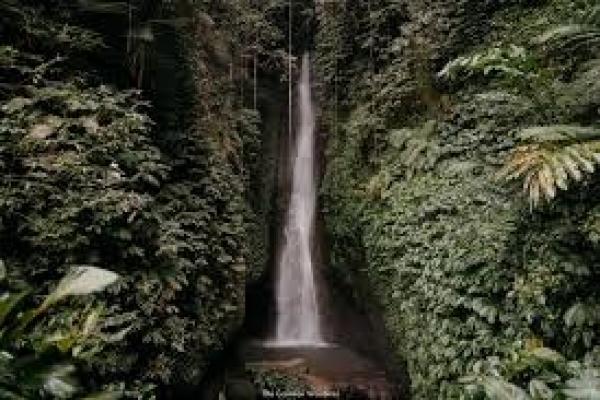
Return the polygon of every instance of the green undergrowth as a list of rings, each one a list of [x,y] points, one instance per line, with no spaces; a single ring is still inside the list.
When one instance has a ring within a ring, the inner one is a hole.
[[[310,387],[308,384],[302,377],[273,370],[249,369],[245,372],[249,375],[252,382],[257,391],[264,394],[270,393],[275,396],[282,396],[306,393],[310,391]]]
[[[162,398],[199,385],[210,364],[241,325],[244,317],[245,286],[263,275],[271,247],[269,232],[280,109],[263,106],[265,98],[279,96],[273,86],[261,80],[258,110],[252,110],[250,94],[242,101],[240,91],[251,93],[248,76],[229,68],[233,56],[240,53],[250,30],[261,28],[258,73],[277,76],[284,52],[275,53],[280,35],[277,26],[265,18],[279,11],[277,4],[259,10],[248,3],[206,4],[134,1],[129,5],[119,2],[19,2],[4,0],[0,2],[0,242],[0,263],[8,270],[7,290],[34,287],[34,304],[40,293],[47,293],[72,265],[91,265],[117,272],[122,278],[96,299],[107,307],[103,313],[110,320],[127,319],[127,332],[78,364],[80,374],[87,378],[89,390],[105,387],[132,398]],[[68,305],[52,318],[77,321],[77,305]],[[22,339],[44,336],[44,325],[38,325]]]
[[[320,15],[318,63],[323,85],[324,120],[329,132],[326,154],[327,164],[321,195],[331,250],[330,277],[351,287],[362,287],[355,282],[364,278],[382,309],[387,332],[398,357],[406,362],[414,399],[468,398],[467,384],[461,378],[477,372],[494,379],[475,381],[480,398],[511,399],[483,389],[482,383],[493,381],[500,389],[519,385],[530,398],[584,398],[562,391],[582,370],[561,373],[550,397],[543,397],[528,387],[533,376],[516,371],[510,361],[518,351],[552,347],[567,360],[581,360],[598,345],[597,239],[595,235],[598,187],[596,178],[576,179],[584,185],[559,192],[553,202],[528,203],[513,187],[503,185],[496,175],[513,149],[524,141],[520,133],[524,128],[565,124],[593,125],[599,122],[593,84],[580,87],[580,82],[593,74],[595,53],[567,47],[563,52],[553,53],[554,42],[543,38],[544,33],[560,24],[572,24],[593,14],[594,2],[540,1],[536,2],[427,2],[408,1],[397,11],[405,22],[397,32],[378,14],[357,6],[327,7]],[[383,50],[369,53],[369,35],[387,39]],[[482,372],[480,362],[493,357],[505,367]],[[393,6],[385,2],[371,2],[371,8],[388,14]],[[344,13],[353,13],[359,22],[354,24],[343,18]]]

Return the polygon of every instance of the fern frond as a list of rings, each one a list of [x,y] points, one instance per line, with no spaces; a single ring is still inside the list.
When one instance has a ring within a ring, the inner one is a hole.
[[[556,184],[552,169],[550,163],[544,163],[540,169],[538,175],[540,183],[540,187],[544,196],[548,199],[553,199],[556,195]]]
[[[600,139],[600,129],[593,127],[585,127],[573,125],[553,125],[549,126],[539,126],[523,129],[519,134],[519,139],[523,142],[531,142],[544,143],[551,142],[574,141],[582,141]]]
[[[532,207],[537,207],[542,200],[549,201],[555,198],[558,190],[567,190],[569,180],[577,182],[582,181],[585,175],[594,173],[600,162],[600,128],[557,125],[556,126],[534,127],[522,130],[519,137],[526,143],[516,148],[512,153],[503,168],[498,172],[497,177],[507,182],[518,180],[523,180],[523,190],[528,197]]]
[[[583,176],[580,170],[578,165],[569,154],[562,153],[560,155],[567,171],[568,176],[572,179],[578,182],[583,178]]]
[[[417,172],[432,169],[438,161],[440,149],[437,137],[437,121],[433,120],[428,120],[425,124],[418,128],[414,129],[398,129],[391,132],[389,139],[390,144],[399,151],[399,159],[400,163],[406,170],[406,175],[409,180]]]
[[[520,78],[533,76],[534,72],[532,68],[532,59],[525,48],[519,46],[511,45],[506,47],[496,47],[488,48],[474,54],[461,56],[447,63],[443,69],[437,74],[438,78],[448,81],[453,81],[459,77],[464,79],[474,75],[479,75],[488,76],[494,74],[512,78]]]
[[[576,161],[577,165],[581,166],[581,169],[589,174],[594,173],[595,169],[593,162],[585,158],[584,155],[588,153],[586,150],[586,146],[580,145],[572,145],[564,150]]]
[[[561,25],[550,29],[546,31],[542,34],[533,39],[534,44],[542,44],[542,45],[551,43],[553,41],[557,41],[563,39],[571,40],[575,37],[580,35],[584,35],[591,31],[593,31],[593,27],[586,24],[570,24],[566,25]]]
[[[558,188],[566,191],[568,188],[568,180],[569,178],[567,173],[566,168],[559,160],[558,156],[554,155],[550,159],[552,171],[555,178],[555,183]]]
[[[570,24],[558,26],[551,29],[534,39],[534,44],[542,45],[552,51],[575,51],[584,47],[595,47],[600,46],[600,26],[593,23],[584,23],[580,24]]]

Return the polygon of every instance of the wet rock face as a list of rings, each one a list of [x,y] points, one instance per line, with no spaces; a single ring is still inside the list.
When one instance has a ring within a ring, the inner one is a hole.
[[[241,350],[246,369],[255,373],[255,383],[261,391],[276,393],[285,398],[301,396],[306,393],[309,398],[320,398],[329,397],[346,398],[377,399],[402,399],[400,387],[392,383],[380,365],[348,348],[336,345],[331,345],[324,347],[266,347],[256,343],[248,343]]]

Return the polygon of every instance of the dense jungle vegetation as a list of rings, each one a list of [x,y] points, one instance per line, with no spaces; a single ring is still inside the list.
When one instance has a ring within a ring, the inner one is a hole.
[[[1,0],[0,5],[0,278],[3,292],[0,302],[0,398],[82,398],[89,393],[131,398],[164,398],[198,385],[214,357],[222,350],[243,321],[245,285],[264,273],[271,246],[269,233],[272,217],[273,178],[280,114],[277,98],[288,86],[280,82],[287,67],[287,3],[280,1],[69,1]],[[301,38],[305,28],[299,15],[294,37]],[[301,3],[292,12],[303,12]]]
[[[329,261],[323,270],[330,283],[383,321],[392,368],[407,369],[407,389],[413,399],[600,399],[600,182],[596,173],[600,165],[600,6],[597,0],[255,0],[0,0],[0,399],[170,399],[190,398],[241,329],[245,315],[246,287],[268,275],[275,247],[272,231],[278,223],[277,174],[281,135],[287,134],[288,62],[311,48],[319,103],[324,165],[320,196]]]
[[[323,210],[329,232],[331,257],[330,274],[335,282],[343,282],[360,302],[367,298],[379,304],[396,357],[406,363],[414,399],[490,398],[497,399],[600,399],[598,252],[598,167],[600,47],[600,7],[597,1],[471,1],[372,1],[366,2],[341,1],[327,4],[320,14],[316,41],[325,125],[330,134],[326,152],[328,165],[322,188]]]

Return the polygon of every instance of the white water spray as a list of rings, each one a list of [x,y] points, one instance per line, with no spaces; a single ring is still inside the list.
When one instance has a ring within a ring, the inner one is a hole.
[[[292,167],[292,188],[289,208],[285,222],[285,239],[278,265],[277,298],[277,327],[275,344],[295,346],[314,346],[323,344],[320,327],[318,303],[317,299],[311,241],[315,217],[316,203],[315,154],[315,122],[310,83],[310,57],[306,53],[303,58],[299,89],[299,125],[294,147],[290,153],[295,156]]]

